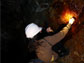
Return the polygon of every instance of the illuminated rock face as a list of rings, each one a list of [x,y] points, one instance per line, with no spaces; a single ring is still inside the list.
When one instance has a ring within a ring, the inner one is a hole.
[[[49,12],[50,16],[49,14],[50,20],[49,18],[50,21],[48,22],[52,23],[50,25],[54,30],[58,29],[60,25],[65,24],[68,22],[69,18],[73,17],[73,16],[77,18],[78,18],[80,14],[82,11],[82,9],[84,5],[84,1],[82,0],[54,0],[54,2],[53,2]],[[79,4],[79,2],[80,2],[80,3]]]
[[[60,27],[63,23],[64,25],[69,18],[68,17],[68,16],[71,17],[72,17],[71,14],[75,16],[76,18],[77,16],[77,19],[73,26],[72,27],[72,28],[68,34],[69,36],[66,38],[70,37],[70,34],[72,34],[72,38],[70,38],[70,39],[66,41],[65,46],[65,47],[69,48],[70,52],[71,53],[67,56],[63,58],[59,59],[59,61],[61,61],[65,63],[84,63],[84,0],[60,0],[60,2],[63,2],[58,4],[61,5],[62,4],[61,9],[59,6],[58,11],[56,8],[52,7],[50,10],[50,17],[51,21],[48,22],[52,23],[49,25],[52,26],[53,29],[55,30],[59,28],[59,25]],[[56,3],[58,0],[55,0]],[[67,12],[69,15],[67,16]],[[74,11],[75,13],[76,14],[73,13]],[[71,32],[73,33],[70,33]]]

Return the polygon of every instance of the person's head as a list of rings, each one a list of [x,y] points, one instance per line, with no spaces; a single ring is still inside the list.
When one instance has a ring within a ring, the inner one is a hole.
[[[26,37],[31,39],[35,37],[33,36],[36,36],[42,29],[42,27],[40,27],[34,23],[31,23],[26,26],[25,31]]]

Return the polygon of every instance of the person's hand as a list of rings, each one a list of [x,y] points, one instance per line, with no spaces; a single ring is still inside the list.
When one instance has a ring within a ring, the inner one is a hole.
[[[49,27],[45,30],[48,32],[52,32],[54,31],[50,28],[52,27]]]
[[[73,24],[75,20],[76,19],[72,18],[69,20],[69,24]]]

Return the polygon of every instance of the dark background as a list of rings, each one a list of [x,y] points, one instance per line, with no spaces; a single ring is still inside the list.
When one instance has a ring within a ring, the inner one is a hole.
[[[2,0],[1,5],[1,51],[2,55],[1,53],[2,62],[5,63],[11,63],[9,62],[14,63],[21,63],[19,62],[23,63],[27,63],[31,60],[29,59],[32,59],[34,55],[28,51],[28,40],[25,36],[25,32],[24,29],[28,23],[32,22],[31,20],[30,22],[30,17],[31,19],[33,12],[34,14],[34,10],[32,10],[32,5],[34,9],[35,7],[34,8],[35,4],[31,1],[33,0]]]

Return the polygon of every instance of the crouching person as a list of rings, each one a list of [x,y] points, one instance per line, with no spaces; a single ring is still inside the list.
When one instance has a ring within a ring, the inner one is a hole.
[[[61,41],[66,35],[71,27],[71,26],[74,22],[74,18],[72,18],[68,21],[70,22],[59,32],[58,33],[51,36],[48,36],[38,40],[34,40],[36,44],[37,42],[38,45],[34,47],[37,49],[35,49],[37,57],[38,57],[38,59],[44,63],[51,63],[57,59],[58,58],[58,54],[52,50],[52,46]],[[42,27],[40,27],[37,25],[33,23],[30,23],[25,29],[25,31],[26,37],[32,39],[42,31]],[[38,63],[39,63],[39,62],[38,61]]]

